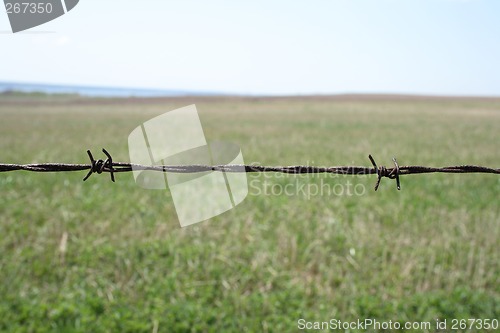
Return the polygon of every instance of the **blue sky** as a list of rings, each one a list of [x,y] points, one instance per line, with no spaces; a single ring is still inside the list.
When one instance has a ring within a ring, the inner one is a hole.
[[[381,93],[396,93],[466,95],[500,95],[500,0],[370,0],[252,1],[140,0],[80,0],[78,6],[62,17],[25,33],[11,34],[6,12],[0,12],[0,81],[20,81],[24,82],[173,89],[249,94]]]

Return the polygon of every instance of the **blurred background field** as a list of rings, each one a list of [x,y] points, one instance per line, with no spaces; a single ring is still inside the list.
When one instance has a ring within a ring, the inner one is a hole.
[[[396,191],[394,182],[384,179],[378,192],[373,191],[375,177],[248,176],[254,187],[264,189],[264,180],[271,184],[345,184],[349,181],[365,190],[361,195],[277,195],[251,192],[244,202],[231,211],[203,223],[180,229],[169,191],[148,191],[135,186],[132,174],[118,174],[114,185],[107,175],[95,175],[83,183],[84,172],[47,174],[20,172],[0,173],[0,332],[297,332],[297,320],[324,321],[335,318],[345,321],[367,318],[403,321],[433,321],[437,318],[500,318],[499,258],[500,214],[500,178],[496,175],[422,175],[402,177],[402,191]],[[212,97],[109,99],[15,94],[0,96],[0,163],[28,163],[47,162],[88,163],[85,151],[90,148],[99,159],[104,146],[116,161],[128,161],[127,136],[136,126],[161,113],[196,103],[208,140],[225,140],[240,144],[246,163],[255,162],[265,165],[370,165],[366,155],[372,154],[380,165],[390,165],[393,155],[402,164],[438,166],[468,164],[500,167],[500,99],[381,96],[329,96],[274,98]]]

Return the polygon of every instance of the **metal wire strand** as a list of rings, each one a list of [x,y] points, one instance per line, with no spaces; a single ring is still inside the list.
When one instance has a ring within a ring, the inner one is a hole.
[[[396,179],[397,190],[401,190],[400,176],[415,174],[438,173],[479,173],[500,174],[500,169],[473,165],[465,165],[441,167],[409,166],[399,166],[395,158],[393,158],[394,167],[390,168],[383,166],[378,166],[372,156],[368,156],[373,167],[355,166],[344,166],[322,167],[298,165],[294,166],[263,166],[254,164],[248,165],[141,165],[119,162],[114,162],[110,154],[103,147],[102,152],[107,156],[106,160],[95,160],[89,149],[87,153],[91,164],[44,163],[38,164],[0,164],[0,172],[17,171],[21,170],[35,172],[64,172],[89,170],[83,181],[87,180],[92,174],[110,173],[111,181],[115,182],[115,173],[147,170],[151,171],[181,173],[196,173],[212,171],[225,172],[245,172],[249,173],[262,172],[273,172],[291,174],[315,174],[324,173],[350,175],[366,175],[377,174],[375,189],[377,192],[382,178]]]

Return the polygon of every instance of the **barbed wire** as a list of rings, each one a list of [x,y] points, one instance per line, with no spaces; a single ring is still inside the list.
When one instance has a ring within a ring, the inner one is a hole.
[[[375,186],[377,192],[382,178],[396,179],[397,190],[401,190],[400,176],[415,174],[440,173],[479,173],[500,174],[500,169],[473,165],[464,165],[441,167],[411,166],[399,166],[396,158],[392,158],[394,167],[388,168],[384,166],[378,166],[371,154],[369,157],[372,167],[356,166],[342,166],[324,167],[297,165],[293,166],[263,166],[255,164],[248,165],[143,165],[120,162],[114,162],[110,154],[103,147],[102,152],[106,155],[106,160],[95,160],[90,150],[86,150],[90,160],[90,164],[43,163],[39,164],[0,164],[0,172],[17,171],[22,170],[36,172],[64,172],[89,170],[83,181],[85,181],[93,174],[109,173],[111,180],[115,183],[115,173],[137,171],[151,171],[181,173],[196,173],[213,171],[224,172],[245,172],[249,173],[264,172],[273,172],[291,174],[317,174],[324,173],[348,175],[377,175],[377,180]]]

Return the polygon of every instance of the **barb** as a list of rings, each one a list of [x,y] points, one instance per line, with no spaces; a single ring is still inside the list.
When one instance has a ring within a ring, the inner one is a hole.
[[[400,169],[395,157],[394,156],[393,160],[395,167],[392,169],[387,169],[384,165],[379,168],[371,155],[368,156],[378,176],[376,184],[374,189],[377,191],[381,181],[382,177],[386,177],[392,179],[396,179],[397,190],[401,190],[400,183],[399,175],[400,173]]]
[[[373,167],[355,166],[345,166],[323,167],[296,165],[298,166],[271,166],[249,165],[153,165],[141,165],[119,162],[114,162],[110,154],[103,147],[102,152],[107,156],[106,160],[95,160],[90,150],[86,150],[90,160],[90,164],[75,164],[53,163],[31,164],[0,164],[0,172],[17,171],[22,170],[36,172],[64,172],[90,170],[83,179],[85,181],[93,174],[109,173],[111,180],[115,183],[115,173],[147,170],[151,171],[181,173],[195,173],[212,171],[225,172],[274,172],[292,174],[312,174],[325,173],[349,175],[377,175],[377,180],[375,186],[377,192],[382,178],[396,179],[397,190],[401,190],[400,176],[415,174],[438,173],[479,173],[500,174],[500,169],[491,168],[473,165],[467,165],[440,167],[410,166],[399,166],[398,162],[393,157],[394,168],[388,168],[384,166],[378,166],[372,156],[368,156]]]
[[[100,159],[96,161],[93,157],[93,156],[90,150],[87,150],[87,153],[90,159],[91,163],[90,171],[88,173],[84,178],[83,181],[85,181],[94,173],[96,173],[101,174],[105,169],[106,168],[106,171],[110,173],[111,178],[112,182],[115,182],[114,173],[113,163],[112,158],[108,152],[103,148],[102,150],[103,152],[107,157],[108,158],[104,161]]]

